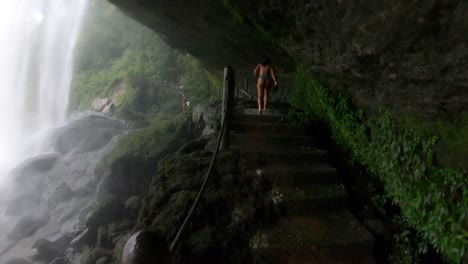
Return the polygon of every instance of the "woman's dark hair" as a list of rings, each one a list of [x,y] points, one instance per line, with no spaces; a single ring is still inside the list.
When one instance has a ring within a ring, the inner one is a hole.
[[[262,62],[261,64],[264,66],[272,64],[271,63],[271,62],[269,58],[267,57],[265,57]]]

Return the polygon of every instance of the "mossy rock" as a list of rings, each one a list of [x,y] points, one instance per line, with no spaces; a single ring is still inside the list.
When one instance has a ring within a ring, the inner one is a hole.
[[[90,212],[87,217],[85,222],[87,227],[91,230],[97,230],[100,226],[108,223],[116,219],[120,219],[123,213],[123,203],[117,197],[111,196],[104,199],[95,206],[95,209]]]
[[[185,263],[190,260],[200,263],[232,263],[226,260],[248,261],[250,252],[248,244],[250,234],[258,223],[264,224],[274,219],[275,214],[272,204],[267,198],[270,187],[266,180],[249,170],[245,160],[237,153],[230,152],[220,152],[201,200],[191,219],[190,224],[178,246],[172,261],[176,263]],[[177,231],[194,201],[206,173],[212,157],[212,153],[203,150],[185,154],[178,154],[167,157],[160,161],[158,173],[154,175],[149,191],[139,215],[139,220],[136,228],[153,231],[164,236],[167,241],[171,241],[175,236]]]

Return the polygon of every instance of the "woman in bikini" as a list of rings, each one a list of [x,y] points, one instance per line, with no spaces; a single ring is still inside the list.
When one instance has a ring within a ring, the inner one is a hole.
[[[261,64],[258,64],[254,70],[254,76],[259,79],[257,83],[258,99],[258,111],[260,115],[262,111],[262,97],[263,99],[263,109],[266,109],[268,101],[268,97],[273,81],[276,87],[278,85],[274,70],[269,59],[265,58]]]

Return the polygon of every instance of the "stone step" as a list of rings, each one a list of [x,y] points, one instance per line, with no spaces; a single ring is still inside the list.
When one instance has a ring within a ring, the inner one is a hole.
[[[272,196],[275,203],[279,208],[282,214],[286,216],[297,216],[314,214],[320,212],[332,211],[346,208],[348,204],[348,194],[342,185],[334,184],[329,185],[315,184],[313,185],[309,185],[303,188],[278,186],[273,188],[272,192]]]
[[[259,231],[251,242],[253,246],[255,254],[260,256],[264,259],[274,260],[273,263],[375,263],[372,257],[374,239],[370,233],[357,220],[347,209],[329,213],[320,213],[313,215],[297,217],[290,217],[279,220],[279,222],[271,228]]]
[[[236,123],[232,123],[232,130],[239,133],[248,133],[254,135],[264,135],[271,134],[293,136],[305,136],[306,132],[305,127],[302,125],[283,123],[278,123],[256,122],[250,122],[240,121]]]
[[[328,162],[328,155],[326,151],[315,149],[306,149],[302,150],[295,148],[281,148],[269,146],[243,146],[231,145],[230,150],[239,152],[245,157],[249,159],[251,165],[280,164],[302,165],[322,163]]]
[[[271,109],[275,109],[287,112],[290,108],[291,110],[291,106],[289,103],[273,102],[269,102],[268,104],[268,108]],[[250,108],[257,109],[258,107],[257,101],[255,100],[251,100],[253,101],[249,101],[240,103],[240,106],[241,104],[243,108]],[[255,90],[255,96],[257,95]]]
[[[260,146],[283,147],[296,148],[302,150],[306,150],[315,149],[313,137],[303,136],[293,136],[271,135],[256,135],[248,134],[232,133],[230,139],[230,144],[234,146],[234,145],[243,146]]]
[[[283,115],[279,114],[273,114],[263,113],[262,115],[258,115],[258,109],[257,111],[256,109],[257,113],[253,114],[254,110],[252,110],[251,111],[243,114],[233,114],[232,117],[232,122],[235,123],[243,122],[254,123],[285,123],[285,118]]]
[[[338,179],[337,177],[338,173],[336,169],[326,164],[319,164],[321,163],[297,166],[285,165],[280,163],[257,167],[256,172],[267,178],[273,186],[284,187],[294,187],[307,186],[315,184],[333,185],[337,183]]]
[[[288,112],[286,110],[276,109],[269,108],[271,109],[262,109],[260,116],[273,116],[284,117],[287,113]],[[259,116],[258,109],[256,108],[246,108],[241,111],[242,115],[246,115]]]

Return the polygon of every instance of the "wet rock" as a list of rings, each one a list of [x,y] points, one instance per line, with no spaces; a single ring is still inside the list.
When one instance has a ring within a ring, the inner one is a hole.
[[[16,168],[15,168],[13,172],[15,180],[23,182],[25,180],[29,179],[29,177],[35,173],[40,172],[46,172],[50,170],[54,166],[57,161],[59,154],[55,153],[48,153],[34,157],[25,161],[20,165]]]
[[[21,239],[32,235],[39,229],[48,223],[49,219],[49,215],[44,214],[40,213],[28,213],[20,218],[16,224],[13,229],[8,235],[8,239]]]
[[[115,107],[114,103],[109,103],[111,104],[106,105],[102,111],[103,114],[109,115],[113,115],[115,111]]]
[[[213,153],[215,152],[217,145],[218,141],[217,137],[213,139],[208,142],[205,147],[205,150],[210,152]]]
[[[248,166],[250,157],[244,157],[234,152],[220,152],[214,165],[211,177],[203,197],[191,221],[191,232],[186,233],[183,242],[179,244],[178,254],[176,258],[180,258],[180,263],[190,262],[199,263],[230,263],[227,259],[232,260],[247,257],[249,233],[255,231],[248,231],[257,221],[273,220],[275,215],[272,202],[268,199],[271,187],[265,178],[257,176]],[[212,154],[206,151],[199,151],[192,153],[169,156],[160,161],[158,172],[154,177],[139,216],[139,221],[136,228],[155,231],[169,239],[174,237],[180,224],[193,203],[211,160]],[[233,213],[237,210],[238,214]]]
[[[11,189],[12,191],[9,203],[5,213],[8,215],[18,216],[24,212],[29,211],[33,208],[37,208],[39,206],[41,198],[46,186],[47,172],[51,170],[55,165],[58,159],[59,155],[55,153],[51,153],[38,156],[25,161],[12,171],[13,183]]]
[[[21,258],[17,258],[13,259],[3,263],[1,264],[32,264],[31,262],[25,259]]]
[[[115,237],[114,243],[115,245],[113,252],[113,255],[116,260],[117,258],[118,263],[122,263],[122,254],[125,246],[127,242],[131,236],[130,234],[124,234],[126,235],[122,235]]]
[[[85,245],[91,245],[94,241],[95,238],[93,232],[91,232],[88,228],[84,230],[70,242],[70,246],[75,249],[80,249]]]
[[[209,140],[209,138],[201,138],[191,141],[188,142],[181,147],[177,152],[177,154],[191,153],[192,152],[202,150],[204,149]]]
[[[93,259],[98,259],[104,257],[110,257],[112,256],[112,252],[111,250],[100,247],[97,247],[93,249],[92,252]]]
[[[364,221],[364,224],[369,231],[378,239],[380,239],[388,243],[391,239],[391,233],[379,219],[369,219]]]
[[[115,197],[107,197],[98,204],[95,209],[90,212],[86,218],[86,225],[89,230],[97,230],[99,226],[109,223],[116,219],[120,219],[123,212],[124,207],[121,201]]]
[[[49,199],[49,205],[50,207],[54,207],[61,203],[70,199],[72,195],[72,192],[70,188],[66,183],[62,182],[54,191],[52,195]]]
[[[46,239],[39,239],[34,243],[33,248],[36,249],[38,256],[44,261],[49,261],[57,259],[57,261],[63,258],[65,251],[68,247],[72,238],[70,235],[65,235],[53,241],[50,241]],[[59,263],[61,262],[56,262]]]
[[[96,262],[96,264],[110,264],[110,258],[108,257],[103,257],[99,258]]]
[[[57,258],[51,261],[49,264],[69,264],[68,260],[66,258],[60,257],[61,258]]]
[[[71,152],[82,153],[96,150],[104,146],[115,136],[121,133],[125,129],[125,125],[121,122],[119,120],[110,118],[103,115],[93,114],[85,116],[71,122],[66,126],[62,128],[57,132],[54,144],[54,149],[60,153],[69,153]]]
[[[79,258],[78,263],[81,264],[94,264],[93,261],[92,251],[89,249],[88,249],[84,251]]]
[[[170,263],[171,257],[168,247],[164,239],[154,233],[147,231],[140,231],[130,237],[125,246],[122,255],[122,264],[154,264],[154,260],[158,260],[158,263]]]
[[[198,105],[193,109],[192,114],[192,121],[194,124],[195,130],[199,135],[206,136],[210,135],[216,131],[219,131],[220,127],[221,113],[221,101],[215,101],[203,106]]]
[[[140,197],[136,196],[133,196],[131,197],[125,201],[125,214],[130,217],[137,216],[142,204],[142,200]]]
[[[109,234],[108,235],[108,230],[106,226],[101,226],[98,228],[97,245],[99,247],[106,247],[110,245]]]
[[[91,109],[94,111],[100,112],[109,104],[110,100],[107,98],[97,98],[93,100],[91,105]]]
[[[153,164],[149,164],[140,158],[129,155],[121,157],[109,164],[101,180],[98,185],[97,195],[101,197],[108,195],[112,195],[125,198],[137,195],[143,195],[145,192],[149,183],[149,178],[151,174],[150,170],[155,167]]]
[[[47,262],[57,258],[58,257],[63,254],[63,250],[54,243],[46,239],[41,239],[37,241],[36,241],[33,247],[35,249],[36,249],[38,253],[42,260],[47,261]]]
[[[136,221],[129,219],[125,218],[123,219],[118,219],[121,221],[109,224],[108,229],[109,237],[112,238],[113,238],[122,234],[126,233],[128,230],[133,229],[135,222]]]

